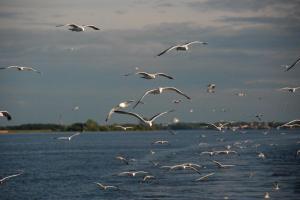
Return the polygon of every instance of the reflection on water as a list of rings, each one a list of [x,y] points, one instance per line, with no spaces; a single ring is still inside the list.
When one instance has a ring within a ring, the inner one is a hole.
[[[263,199],[265,192],[269,192],[271,199],[299,199],[300,193],[300,156],[296,157],[296,152],[300,147],[300,136],[299,131],[287,131],[283,134],[279,131],[272,131],[264,135],[262,131],[250,131],[246,133],[230,132],[221,133],[213,131],[178,131],[176,135],[171,135],[168,131],[136,133],[132,132],[106,133],[84,133],[69,141],[65,141],[54,139],[60,136],[71,134],[65,133],[51,133],[0,135],[0,176],[3,177],[14,173],[20,169],[24,170],[24,174],[8,181],[0,187],[0,200],[41,199],[49,200],[56,199],[72,200],[81,199],[216,199]],[[173,165],[192,161],[205,167],[200,169],[201,175],[191,170],[172,170],[160,169],[161,165]],[[142,180],[142,176],[132,177],[116,175],[119,173],[131,170],[144,170],[157,178],[144,182]],[[229,147],[239,154],[219,155],[212,156],[199,154],[203,151],[223,150]],[[106,184],[118,186],[121,190],[113,191],[102,191],[93,182],[100,182]],[[219,169],[211,160],[215,160],[224,164],[231,164],[236,166],[226,169]],[[119,155],[133,159],[128,166],[114,158]],[[216,173],[205,181],[196,182],[195,180],[201,176],[212,172]],[[157,140],[168,140],[169,144],[159,145],[151,144]],[[272,184],[277,181],[281,189],[275,191]],[[265,155],[265,159],[257,157],[261,152]]]

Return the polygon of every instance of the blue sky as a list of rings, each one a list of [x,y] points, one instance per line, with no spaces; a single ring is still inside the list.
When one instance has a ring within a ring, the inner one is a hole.
[[[176,112],[157,120],[161,122],[170,122],[174,116],[185,122],[232,120],[253,121],[257,113],[264,113],[263,119],[268,121],[277,120],[287,121],[299,117],[299,109],[300,92],[293,94],[277,91],[280,87],[299,86],[300,65],[286,73],[280,65],[290,64],[300,56],[300,3],[296,0],[283,1],[279,0],[203,0],[199,1],[191,0],[179,1],[163,0],[158,1],[134,0],[55,0],[51,1],[29,0],[5,0],[0,2],[0,67],[14,65],[31,66],[41,70],[43,74],[5,70],[0,71],[0,109],[9,111],[13,116],[13,120],[9,122],[0,118],[0,125],[11,125],[25,123],[58,123],[60,114],[64,123],[70,123],[92,119],[103,125],[106,115],[110,108],[122,101],[132,99],[138,99],[146,90],[160,86],[175,86],[192,97],[191,101],[184,100],[182,104],[175,105],[170,102],[181,97],[171,93],[146,97],[144,104],[133,111],[149,117],[159,112],[175,108]],[[136,76],[125,77],[121,75],[134,71],[135,67],[148,72],[164,72],[175,77],[175,80],[160,79],[147,81]],[[209,42],[206,46],[194,45],[189,52],[172,52],[160,57],[154,56],[171,45],[194,40]],[[95,24],[103,29],[100,31],[72,32],[56,25],[64,23]],[[115,114],[110,123],[136,122],[135,118],[129,118]],[[206,87],[210,82],[217,85],[215,94],[206,94]],[[245,92],[247,96],[238,98],[234,93]],[[80,109],[75,112],[71,109],[78,105]],[[221,112],[224,107],[228,112]]]

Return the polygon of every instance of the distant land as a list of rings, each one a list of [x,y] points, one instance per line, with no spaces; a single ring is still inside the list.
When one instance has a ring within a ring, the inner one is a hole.
[[[35,131],[52,132],[61,132],[84,131],[118,131],[123,130],[116,125],[129,126],[133,128],[127,130],[134,131],[138,131],[161,130],[195,130],[202,129],[213,130],[214,128],[210,126],[203,122],[194,122],[192,123],[188,122],[184,122],[172,124],[156,124],[152,127],[146,127],[140,124],[118,124],[104,125],[100,125],[95,121],[90,119],[83,123],[79,122],[68,125],[60,124],[26,124],[10,126],[4,126],[0,127],[0,133],[21,132],[31,132]],[[273,122],[233,122],[225,126],[225,129],[238,130],[263,129],[273,129],[285,123],[283,122],[277,122],[271,121]],[[214,124],[223,123],[221,124],[227,123],[223,121],[221,122],[217,122]]]

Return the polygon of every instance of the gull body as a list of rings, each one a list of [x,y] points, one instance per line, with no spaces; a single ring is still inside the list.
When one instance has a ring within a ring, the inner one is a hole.
[[[213,162],[220,168],[229,168],[234,166],[236,165],[227,165],[221,164],[221,163],[214,160],[211,161]]]
[[[280,90],[284,90],[288,91],[292,93],[295,93],[297,89],[298,90],[300,87],[285,87],[283,88],[278,89]]]
[[[9,66],[7,67],[1,67],[0,69],[16,69],[20,71],[33,71],[38,73],[41,74],[41,72],[31,67],[17,66]]]
[[[157,87],[159,88],[152,89],[145,92],[144,94],[137,102],[133,107],[134,108],[140,103],[141,103],[145,96],[149,95],[147,94],[151,94],[155,95],[163,93],[165,91],[172,91],[177,93],[185,97],[190,100],[191,98],[176,88],[174,87]]]
[[[265,153],[264,155],[261,151],[258,155],[259,158],[265,159],[266,158],[265,155]]]
[[[108,114],[105,121],[107,122],[111,117],[111,116],[114,112],[115,111],[119,109],[123,109],[129,107],[132,102],[134,102],[134,100],[127,100],[129,101],[125,101],[120,103],[116,106],[111,109]]]
[[[5,117],[8,121],[12,119],[11,114],[7,111],[0,111],[0,117]]]
[[[0,180],[0,185],[7,181],[7,180],[12,178],[15,177],[19,176],[20,175],[24,173],[22,172],[20,173],[19,173],[7,176],[1,179]]]
[[[69,141],[74,137],[79,135],[81,133],[79,132],[76,133],[68,137],[59,137],[56,139],[63,140],[69,140]]]
[[[94,183],[98,185],[100,189],[104,190],[113,189],[118,189],[118,187],[109,185],[104,185],[98,182],[96,182]]]
[[[118,110],[113,111],[116,113],[130,115],[135,117],[141,121],[141,122],[147,126],[152,127],[153,125],[154,120],[161,116],[174,111],[175,110],[164,111],[166,112],[159,113],[155,115],[151,118],[149,120],[144,118],[141,116],[135,113],[131,112],[122,111]]]
[[[264,199],[270,199],[270,196],[268,192],[266,192],[264,196]]]
[[[100,30],[99,28],[94,25],[79,25],[72,23],[71,24],[67,24],[57,25],[56,27],[68,26],[69,28],[69,30],[76,32],[81,32],[85,31],[85,30],[86,27],[90,28],[94,30]]]
[[[191,41],[193,42],[184,43],[186,44],[181,44],[173,46],[172,46],[158,54],[157,56],[160,56],[172,50],[182,51],[186,51],[188,50],[190,45],[198,43],[199,44],[207,45],[209,43],[205,42],[197,41]]]

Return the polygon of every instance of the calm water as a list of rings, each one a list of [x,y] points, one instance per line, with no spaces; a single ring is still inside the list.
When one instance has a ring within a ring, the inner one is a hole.
[[[177,135],[172,135],[165,131],[136,133],[132,132],[104,133],[83,133],[69,141],[57,140],[56,137],[72,135],[68,133],[45,133],[0,135],[0,177],[16,173],[17,170],[24,170],[24,174],[11,179],[4,184],[0,186],[0,200],[9,200],[45,200],[62,199],[66,200],[87,199],[169,199],[225,199],[263,199],[265,192],[269,192],[272,199],[300,199],[300,156],[296,157],[296,152],[300,147],[300,131],[278,131],[274,130],[265,135],[260,131],[250,131],[246,133],[230,132],[221,133],[214,131],[178,131]],[[169,171],[158,166],[180,164],[184,162],[192,162],[206,166],[200,170],[203,175],[214,172],[216,173],[206,181],[194,182],[200,175],[190,170]],[[134,177],[119,176],[116,174],[129,170],[141,170],[150,172],[157,179],[142,183],[142,176]],[[203,151],[224,150],[226,145],[231,145],[233,150],[239,151],[239,155],[219,155],[211,157],[206,155],[198,155]],[[117,191],[102,191],[93,182],[99,182],[117,186],[121,189]],[[211,162],[212,158],[225,164],[233,164],[237,166],[227,169],[219,169]],[[114,158],[118,155],[136,159],[127,166]],[[152,145],[151,143],[160,139],[169,140],[169,145]],[[275,181],[279,181],[280,191],[274,191],[272,185]],[[266,155],[266,159],[259,159],[256,152],[262,152]],[[150,161],[160,162],[156,168]],[[150,150],[156,151],[151,155]]]

